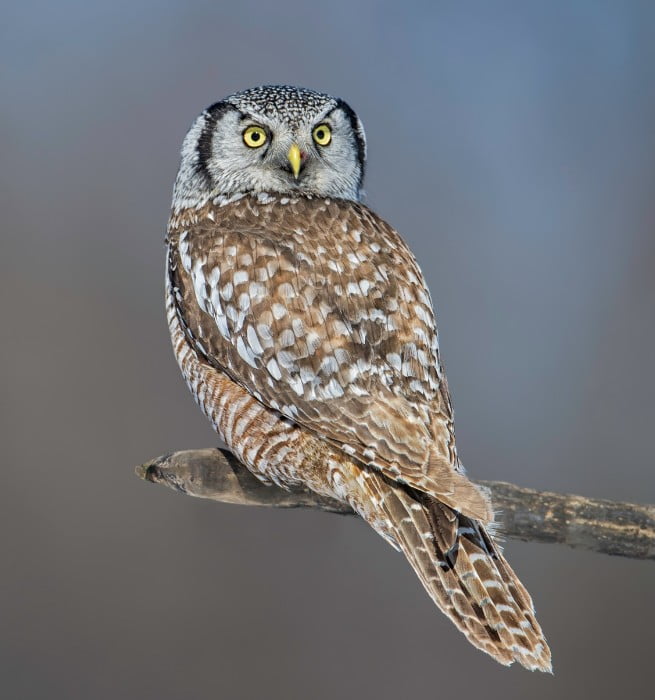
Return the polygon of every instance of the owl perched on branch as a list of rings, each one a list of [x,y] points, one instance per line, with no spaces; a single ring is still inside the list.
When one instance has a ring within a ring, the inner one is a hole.
[[[467,478],[456,451],[450,398],[439,355],[436,322],[427,286],[413,255],[393,228],[360,202],[366,152],[364,129],[358,117],[342,99],[291,86],[264,86],[234,94],[206,109],[194,122],[184,141],[168,230],[167,295],[168,320],[177,361],[196,400],[230,450],[262,481],[286,486],[303,484],[318,493],[345,501],[384,538],[406,556],[432,599],[474,645],[505,665],[517,661],[528,669],[550,670],[550,652],[534,614],[532,601],[488,532],[494,515],[487,495]]]

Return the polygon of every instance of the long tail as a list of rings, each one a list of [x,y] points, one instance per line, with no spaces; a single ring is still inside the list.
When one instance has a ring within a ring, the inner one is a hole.
[[[476,647],[489,654],[501,664],[509,665],[516,661],[528,669],[551,672],[551,657],[549,648],[536,618],[531,598],[482,524],[462,515],[448,506],[422,493],[397,484],[377,473],[361,472],[357,480],[362,497],[353,504],[363,517],[382,535],[404,553],[432,599]]]

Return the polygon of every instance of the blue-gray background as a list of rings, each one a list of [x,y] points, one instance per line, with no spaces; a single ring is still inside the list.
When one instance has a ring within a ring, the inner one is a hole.
[[[215,436],[189,397],[173,361],[163,314],[163,238],[180,143],[190,122],[203,107],[230,92],[267,81],[301,84],[345,97],[365,120],[369,141],[368,203],[396,226],[412,246],[427,276],[439,314],[443,350],[455,404],[460,451],[473,476],[615,499],[654,502],[653,443],[655,424],[655,6],[650,1],[474,2],[127,2],[3,2],[0,36],[1,93],[0,156],[2,359],[0,690],[5,698],[354,698],[473,697],[483,691],[493,698],[646,697],[653,672],[655,566],[573,551],[560,546],[507,543],[508,557],[532,593],[554,654],[555,678],[502,668],[472,648],[430,602],[406,562],[361,522],[319,513],[249,509],[194,500],[136,480],[132,466],[169,450],[213,445]]]

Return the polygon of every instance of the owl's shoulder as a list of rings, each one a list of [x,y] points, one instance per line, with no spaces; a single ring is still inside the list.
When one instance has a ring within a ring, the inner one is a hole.
[[[172,211],[167,230],[169,241],[175,241],[182,233],[202,245],[208,245],[224,232],[283,240],[295,247],[330,246],[332,253],[341,254],[345,247],[349,250],[370,247],[371,252],[384,258],[390,257],[396,264],[409,264],[412,268],[416,267],[416,260],[402,238],[388,222],[364,204],[355,200],[304,196],[279,195],[264,193],[233,197],[218,197],[201,207]]]

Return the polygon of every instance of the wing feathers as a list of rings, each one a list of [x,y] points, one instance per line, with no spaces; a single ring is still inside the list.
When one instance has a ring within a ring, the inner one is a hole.
[[[199,212],[197,220],[185,230],[170,232],[172,286],[178,290],[178,312],[190,343],[215,367],[223,371],[269,408],[273,408],[367,465],[382,471],[388,477],[429,493],[470,516],[490,522],[493,515],[484,495],[456,468],[449,398],[445,403],[434,316],[425,283],[411,253],[394,230],[361,205],[351,202],[323,202],[302,199],[282,205],[276,201],[263,205],[246,196],[235,203]]]

